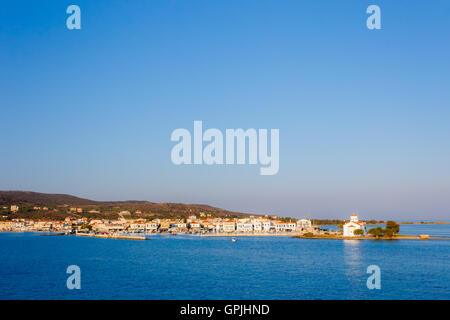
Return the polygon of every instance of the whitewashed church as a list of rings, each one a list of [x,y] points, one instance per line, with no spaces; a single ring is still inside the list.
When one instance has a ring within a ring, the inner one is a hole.
[[[355,213],[350,216],[350,221],[345,221],[345,223],[343,226],[343,236],[350,237],[355,236],[354,231],[359,229],[365,231],[366,227],[365,226],[365,222],[361,221],[359,221],[358,217]]]

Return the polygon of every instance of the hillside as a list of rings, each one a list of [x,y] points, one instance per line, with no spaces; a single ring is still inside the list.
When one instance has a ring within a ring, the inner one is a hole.
[[[62,205],[66,204],[75,205],[94,205],[98,204],[98,202],[64,194],[50,194],[33,192],[25,191],[0,191],[0,205],[17,204],[42,205],[52,206],[53,205]]]
[[[93,218],[98,218],[102,217],[113,218],[118,217],[118,213],[125,210],[131,212],[130,217],[141,217],[145,218],[156,217],[186,217],[190,215],[198,215],[202,213],[206,215],[225,217],[223,216],[245,216],[249,213],[234,212],[206,205],[198,204],[168,203],[157,203],[146,201],[95,201],[64,194],[50,194],[25,191],[0,191],[0,206],[9,208],[3,210],[4,215],[6,210],[9,218],[61,218],[65,216],[83,216]],[[10,205],[18,205],[20,208],[19,212],[13,213],[9,212]],[[84,212],[70,212],[71,207],[81,208]],[[48,210],[43,210],[44,205]],[[40,209],[34,209],[34,207],[40,207]]]

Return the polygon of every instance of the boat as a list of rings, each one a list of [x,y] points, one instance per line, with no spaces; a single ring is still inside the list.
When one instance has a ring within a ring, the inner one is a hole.
[[[233,236],[232,241],[232,242],[236,242],[237,241],[235,236],[234,238]]]

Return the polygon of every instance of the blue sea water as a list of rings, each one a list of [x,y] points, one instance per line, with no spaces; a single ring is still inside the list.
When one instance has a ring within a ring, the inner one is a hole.
[[[229,238],[204,238],[186,235],[168,236],[155,235],[148,241],[119,240],[68,236],[42,236],[36,233],[0,233],[0,299],[450,299],[450,240],[412,240],[378,241],[297,239],[288,237],[240,237],[236,243]],[[450,236],[450,225],[401,225],[402,233]],[[81,290],[69,290],[66,286],[67,277],[66,270],[69,265],[78,265],[81,269]],[[369,290],[365,284],[369,276],[366,272],[368,265],[378,265],[381,270],[381,290]]]

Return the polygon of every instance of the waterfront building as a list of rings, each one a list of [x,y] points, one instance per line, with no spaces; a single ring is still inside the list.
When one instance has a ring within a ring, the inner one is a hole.
[[[168,230],[169,230],[171,226],[170,227],[170,222],[166,220],[161,220],[160,225],[160,229],[159,227],[160,232],[168,232]]]
[[[297,225],[296,227],[298,230],[311,228],[312,226],[311,220],[307,219],[299,219],[301,220],[297,220],[296,225]]]
[[[201,230],[201,226],[200,222],[196,221],[194,221],[190,223],[190,231],[194,233],[199,233]]]
[[[350,216],[350,221],[345,221],[345,222],[343,226],[343,236],[349,237],[356,236],[354,233],[355,230],[360,230],[365,231],[365,222],[361,221],[359,221],[358,217],[355,213]]]
[[[231,220],[227,220],[222,223],[223,232],[235,232],[235,222]]]
[[[253,224],[248,222],[240,222],[236,224],[236,228],[238,232],[252,232],[253,230]]]
[[[199,222],[195,221],[193,222],[191,222],[190,225],[191,229],[200,229],[201,226]]]
[[[124,224],[116,222],[117,221],[107,221],[102,224],[98,225],[98,228],[103,231],[109,233],[121,232],[126,230],[126,226]]]
[[[18,222],[14,222],[13,225],[13,229],[18,230],[20,230],[24,228],[26,224],[24,221],[16,221]]]
[[[266,232],[270,232],[274,230],[274,226],[272,222],[269,220],[265,220],[262,222],[263,226],[263,231]]]
[[[286,231],[291,232],[297,231],[296,230],[296,223],[294,222],[289,222],[285,224],[286,228]]]
[[[138,222],[131,223],[128,229],[131,232],[144,232],[146,229],[146,224],[138,221]]]
[[[256,220],[253,223],[253,230],[256,232],[262,232],[263,230],[263,225],[262,221]]]
[[[0,222],[0,231],[11,231],[13,227],[13,223],[9,221],[3,222],[4,221]]]
[[[286,223],[282,222],[283,221],[279,221],[275,223],[275,231],[278,232],[285,232],[286,230]]]
[[[145,226],[145,231],[148,232],[153,233],[151,232],[156,232],[158,229],[158,223],[157,223],[153,221],[151,222],[147,222]]]
[[[210,232],[215,232],[217,228],[215,223],[209,220],[201,220],[201,224],[204,230]]]

